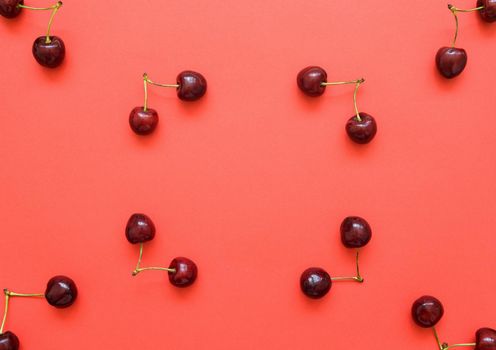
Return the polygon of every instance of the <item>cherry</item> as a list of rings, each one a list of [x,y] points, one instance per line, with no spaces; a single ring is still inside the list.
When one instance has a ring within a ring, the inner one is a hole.
[[[9,331],[5,331],[7,332],[0,334],[0,350],[18,350],[19,348],[19,341],[17,336],[13,333]]]
[[[177,95],[181,100],[186,101],[194,101],[200,99],[206,93],[207,87],[207,82],[203,75],[199,73],[192,71],[184,71],[179,73],[176,80],[179,86],[177,89]]]
[[[330,290],[332,286],[332,281],[330,276],[324,269],[317,267],[312,267],[305,270],[302,274],[300,278],[300,286],[303,293],[307,296],[313,299],[318,299],[324,297]]]
[[[55,68],[61,65],[65,57],[65,46],[63,40],[56,36],[50,36],[50,40],[48,43],[45,36],[40,36],[34,41],[32,51],[35,58],[38,63],[43,66],[49,68]]]
[[[70,306],[74,303],[77,298],[78,292],[76,285],[72,279],[68,277],[64,276],[55,276],[49,280],[45,293],[45,297],[48,303],[53,306],[57,308],[66,308]]]
[[[377,131],[377,125],[375,119],[370,115],[366,113],[360,112],[357,118],[357,115],[352,116],[347,122],[345,128],[347,133],[351,140],[359,144],[366,144],[370,142],[375,136]]]
[[[317,66],[308,66],[300,71],[297,76],[297,84],[301,91],[307,95],[312,97],[316,97],[321,95],[325,92],[326,86],[321,84],[327,82],[327,75],[326,71],[322,68]]]
[[[372,233],[370,226],[366,220],[360,217],[356,216],[349,216],[344,219],[340,226],[341,240],[345,247],[350,248],[359,248],[364,246],[370,241]]]
[[[489,328],[480,328],[476,333],[476,345],[475,350],[496,350],[496,330]]]
[[[132,129],[136,134],[141,135],[148,135],[154,131],[158,123],[159,119],[158,114],[156,110],[150,108],[144,109],[144,107],[135,107],[131,112],[129,116],[129,123]]]
[[[467,61],[467,55],[465,50],[461,48],[449,47],[443,47],[438,50],[436,57],[436,65],[441,75],[448,79],[451,79],[459,75],[464,69],[466,65]]]
[[[412,317],[415,323],[419,326],[424,328],[428,328],[433,327],[437,324],[444,314],[444,310],[443,306],[439,300],[434,297],[426,295],[419,298],[413,303],[411,311]]]
[[[127,223],[125,231],[126,237],[129,242],[133,244],[142,243],[152,240],[155,236],[155,226],[151,218],[144,214],[136,213],[132,214]]]
[[[479,12],[482,19],[487,22],[495,22],[496,20],[496,0],[477,0],[477,7],[484,7]]]
[[[197,277],[197,267],[195,263],[191,260],[187,258],[183,257],[177,257],[172,260],[169,266],[170,271],[168,271],[168,275],[170,283],[175,286],[180,288],[187,287],[194,283]]]
[[[0,15],[1,15],[7,18],[13,18],[17,17],[20,13],[22,9],[22,8],[18,6],[24,4],[24,0],[0,0]],[[1,346],[0,349],[1,350]]]

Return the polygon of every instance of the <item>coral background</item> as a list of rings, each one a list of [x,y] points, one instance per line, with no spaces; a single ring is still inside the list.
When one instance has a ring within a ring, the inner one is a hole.
[[[320,349],[436,349],[431,332],[416,327],[410,317],[411,302],[423,293],[433,294],[443,301],[446,313],[438,328],[443,342],[472,342],[477,327],[495,327],[496,166],[496,142],[494,125],[496,26],[481,22],[476,14],[460,14],[459,46],[466,48],[470,60],[464,73],[453,81],[442,80],[434,68],[434,57],[439,47],[450,44],[455,23],[444,1],[328,1],[324,0],[176,1],[66,1],[54,21],[53,34],[63,37],[68,51],[63,67],[50,71],[36,64],[30,51],[33,40],[44,33],[50,14],[25,11],[17,20],[0,19],[2,81],[1,85],[0,184],[1,260],[0,285],[21,292],[43,292],[49,278],[58,273],[73,277],[81,294],[75,306],[60,311],[39,300],[13,299],[6,327],[19,335],[23,349],[118,349]],[[353,253],[340,245],[339,225],[346,215],[363,215],[374,229],[371,243],[363,250],[362,268],[365,284],[336,283],[325,299],[311,301],[299,291],[299,274],[309,266],[322,266],[333,275],[353,273]],[[324,97],[309,99],[297,90],[295,79],[299,69],[312,64],[324,66],[331,80],[367,78],[358,95],[359,108],[377,118],[379,131],[371,145],[354,145],[345,135],[344,124],[353,113],[353,86],[328,88]],[[131,278],[139,250],[124,239],[125,222],[134,211],[148,213],[157,225],[157,238],[145,246],[144,265],[167,265],[174,256],[188,256],[199,265],[199,278],[192,288],[181,290],[171,286],[162,272],[150,272]],[[203,72],[210,86],[206,96],[197,103],[182,103],[170,89],[150,88],[149,103],[161,116],[157,131],[149,137],[137,137],[128,126],[129,111],[143,102],[141,74],[146,70],[154,81],[172,82],[184,68]],[[457,7],[472,7],[475,1],[457,0]],[[26,0],[26,5],[45,6],[47,1]]]

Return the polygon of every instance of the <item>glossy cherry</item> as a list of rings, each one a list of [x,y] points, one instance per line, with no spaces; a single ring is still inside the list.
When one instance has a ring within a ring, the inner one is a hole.
[[[302,274],[300,278],[300,287],[303,293],[307,296],[314,299],[318,299],[324,297],[330,290],[332,286],[332,281],[330,276],[324,269],[317,267],[312,267],[305,270]]]
[[[358,119],[356,115],[352,116],[347,122],[345,128],[348,135],[354,143],[362,144],[366,144],[370,142],[375,136],[377,131],[377,125],[375,119],[370,115],[366,113],[360,112],[359,115],[361,120]]]
[[[464,69],[467,63],[467,55],[465,50],[461,48],[449,47],[441,47],[438,51],[436,55],[436,66],[441,75],[447,79],[451,79],[459,75]]]
[[[482,19],[487,22],[495,22],[496,20],[496,0],[477,0],[477,7],[481,7],[481,6],[485,7],[483,9],[479,11],[479,13]]]
[[[131,112],[129,116],[129,123],[131,128],[136,134],[141,135],[147,135],[153,132],[157,126],[159,119],[157,111],[148,107],[145,112],[144,107],[135,107]]]
[[[177,89],[177,95],[181,100],[188,101],[194,101],[200,99],[206,93],[207,87],[207,82],[203,75],[197,72],[191,71],[184,71],[179,73],[177,77],[177,83],[179,86]]]
[[[0,350],[18,350],[19,348],[19,341],[16,335],[9,331],[7,331],[1,334],[0,335]]]
[[[60,275],[52,278],[48,281],[47,286],[45,293],[45,297],[48,303],[53,306],[57,308],[66,308],[72,305],[76,300],[78,295],[78,291],[75,282],[71,278],[64,276]]]
[[[489,328],[480,328],[476,333],[476,345],[475,350],[496,350],[496,330]]]
[[[367,221],[361,217],[355,216],[349,216],[344,219],[341,224],[340,228],[341,240],[345,247],[350,248],[360,248],[366,245],[370,241],[372,233],[371,228]]]
[[[13,18],[17,17],[20,13],[22,9],[17,5],[21,5],[25,2],[22,0],[0,0],[0,15],[7,18]],[[1,346],[0,349],[1,350]]]
[[[50,41],[48,44],[46,41],[46,36],[40,36],[35,40],[33,44],[32,51],[33,55],[38,63],[43,66],[49,68],[55,68],[61,65],[65,57],[65,46],[63,40],[56,36],[50,36]]]
[[[425,328],[429,328],[435,326],[439,321],[442,317],[444,313],[444,308],[440,301],[436,298],[428,295],[424,295],[416,300],[413,304],[411,311],[412,317],[415,323],[419,326]]]
[[[156,229],[154,224],[150,217],[144,214],[136,213],[131,215],[131,216],[128,220],[125,231],[126,237],[129,242],[133,244],[144,243],[144,242],[152,240],[155,236]]]
[[[187,258],[183,257],[177,257],[173,259],[169,266],[170,269],[174,269],[176,271],[169,271],[168,274],[169,280],[171,284],[177,287],[187,287],[194,283],[197,277],[198,271],[196,264],[191,260]]]
[[[300,90],[307,95],[312,97],[316,97],[322,95],[325,91],[326,87],[321,84],[327,82],[327,75],[326,71],[322,68],[317,66],[308,66],[300,71],[297,76],[297,84]]]

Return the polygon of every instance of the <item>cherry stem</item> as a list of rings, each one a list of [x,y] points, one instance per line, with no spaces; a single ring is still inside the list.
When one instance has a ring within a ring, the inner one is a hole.
[[[438,334],[435,327],[432,327],[435,338],[439,348],[439,350],[446,350],[457,347],[463,347],[476,346],[476,343],[462,343],[449,345],[446,343],[442,343],[440,342]]]
[[[144,100],[144,111],[148,110],[147,109],[148,92],[147,85],[150,84],[155,85],[160,87],[173,88],[178,88],[181,86],[178,84],[167,84],[157,83],[149,79],[147,73],[143,73],[144,89],[144,95],[145,93]]]
[[[358,89],[361,84],[365,82],[365,78],[360,78],[360,79],[349,81],[328,82],[322,82],[321,85],[322,86],[342,85],[349,84],[355,84],[354,96],[353,97],[355,111],[357,120],[361,122],[361,118],[358,110],[357,103],[357,95]]]
[[[5,325],[8,312],[10,298],[13,297],[44,297],[44,294],[39,293],[32,293],[28,294],[22,293],[17,293],[7,290],[9,289],[5,289],[3,290],[5,297],[5,302],[4,313],[2,321],[0,328],[0,335],[4,333],[3,332]]]
[[[54,17],[57,12],[63,4],[62,1],[58,1],[55,5],[48,7],[33,7],[20,4],[17,5],[18,8],[22,8],[32,10],[42,10],[42,11],[46,10],[50,10],[52,11],[51,16],[49,20],[46,37],[45,43],[50,45],[51,41],[50,36],[50,32]]]
[[[456,47],[455,46],[458,35],[459,27],[459,23],[458,19],[457,12],[464,12],[462,13],[469,12],[479,11],[485,8],[484,7],[484,6],[468,9],[460,9],[450,4],[448,4],[448,8],[452,13],[455,19],[455,23],[456,27],[454,37],[452,43],[452,47]]]
[[[332,277],[331,280],[334,281],[354,281],[359,283],[363,283],[365,281],[364,280],[360,273],[359,262],[359,251],[357,248],[356,255],[356,276],[348,277]]]
[[[170,272],[175,273],[176,269],[171,268],[159,267],[140,267],[141,262],[142,260],[144,244],[140,242],[140,248],[138,261],[136,267],[132,273],[132,276],[137,276],[140,272],[148,270],[157,270]]]

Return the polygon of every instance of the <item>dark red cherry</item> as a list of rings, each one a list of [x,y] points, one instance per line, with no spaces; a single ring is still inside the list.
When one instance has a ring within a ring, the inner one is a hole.
[[[168,267],[175,270],[175,272],[168,272],[169,281],[173,285],[177,287],[187,287],[194,283],[197,277],[198,270],[196,264],[188,258],[180,257],[174,258]]]
[[[132,129],[136,134],[141,135],[147,135],[153,132],[157,125],[159,120],[158,113],[153,109],[149,108],[145,111],[143,107],[135,107],[131,112],[129,118],[129,123]]]
[[[416,300],[413,304],[411,309],[412,317],[415,323],[419,326],[425,328],[429,328],[435,326],[439,321],[442,317],[444,313],[444,309],[440,301],[434,297],[425,295]]]
[[[475,350],[496,350],[496,330],[489,328],[480,328],[476,333],[476,345]]]
[[[199,73],[192,71],[182,71],[177,77],[177,83],[179,86],[177,89],[177,95],[181,100],[188,101],[194,101],[199,99],[206,93],[207,87],[207,82],[203,75]]]
[[[496,20],[496,0],[477,0],[477,7],[484,6],[484,9],[480,10],[479,13],[482,19],[487,22],[495,22]]]
[[[155,226],[152,220],[145,214],[136,213],[132,214],[127,223],[125,231],[126,237],[129,242],[133,244],[142,243],[149,241],[153,239],[155,235]]]
[[[377,125],[375,119],[370,115],[366,113],[360,112],[360,121],[355,115],[350,118],[347,122],[345,128],[348,135],[354,142],[361,144],[367,144],[373,139],[376,134],[377,130]]]
[[[361,217],[355,216],[349,216],[344,219],[340,226],[341,240],[345,247],[350,248],[359,248],[364,246],[370,241],[372,233],[371,228],[367,221]]]
[[[303,293],[307,296],[314,299],[318,299],[324,297],[330,290],[332,285],[332,281],[330,276],[324,269],[316,267],[312,267],[305,270],[302,274],[300,278],[300,286]]]
[[[16,335],[9,331],[7,331],[1,334],[0,335],[0,350],[18,350],[19,348],[19,341]]]
[[[57,308],[66,308],[72,305],[75,301],[78,295],[78,291],[76,285],[72,279],[68,277],[64,276],[55,276],[49,280],[45,293],[45,297],[48,303],[53,306]]]
[[[464,69],[466,65],[467,61],[467,55],[465,50],[461,48],[445,47],[441,47],[438,51],[436,55],[436,64],[437,68],[441,75],[448,79],[451,79],[459,75]]]
[[[65,57],[65,46],[63,40],[56,36],[50,36],[51,43],[46,43],[46,36],[40,36],[33,42],[32,52],[37,62],[41,65],[45,67],[51,68],[55,68],[59,66],[63,61]]]
[[[20,13],[22,9],[22,8],[18,7],[19,4],[24,4],[24,0],[0,0],[0,15],[1,15],[7,18],[12,18],[17,17]],[[0,350],[2,350],[1,348],[0,346]]]
[[[300,89],[304,93],[309,96],[316,97],[322,95],[325,91],[326,87],[321,84],[327,81],[327,75],[326,71],[322,68],[317,66],[308,66],[300,71],[297,76],[297,84]]]

